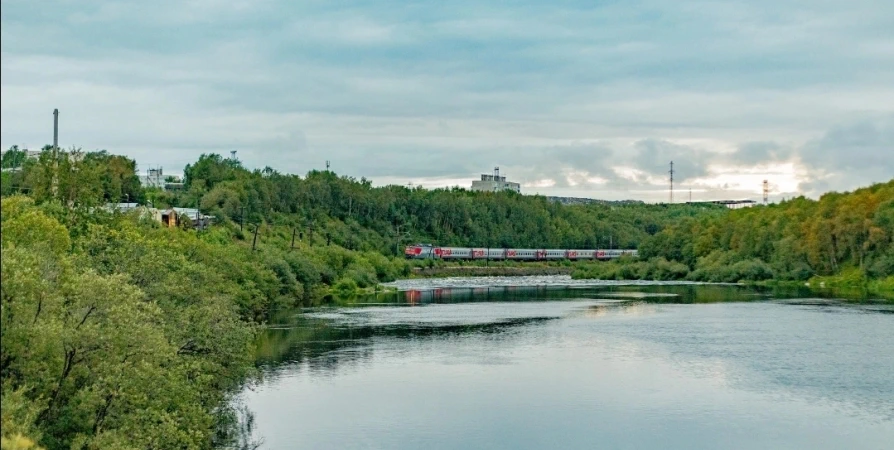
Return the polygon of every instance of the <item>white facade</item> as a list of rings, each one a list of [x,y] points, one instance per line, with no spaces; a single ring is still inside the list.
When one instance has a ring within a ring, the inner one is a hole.
[[[506,177],[497,175],[481,174],[481,180],[473,180],[471,190],[473,191],[490,192],[495,192],[507,190],[520,193],[520,184],[514,182],[506,181]]]
[[[164,189],[165,185],[165,178],[163,172],[161,168],[157,168],[155,169],[149,169],[145,175],[140,175],[139,177],[141,185],[145,188],[155,188]]]

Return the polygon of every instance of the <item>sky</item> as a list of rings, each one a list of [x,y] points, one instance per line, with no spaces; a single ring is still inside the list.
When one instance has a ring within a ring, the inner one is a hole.
[[[889,0],[613,1],[396,1],[158,0],[153,2],[114,0],[2,0],[0,7],[0,147],[20,146],[35,149],[52,142],[52,110],[60,109],[60,146],[122,153],[137,160],[141,170],[161,165],[166,173],[177,173],[204,153],[228,155],[233,149],[248,168],[272,167],[281,172],[301,174],[326,166],[343,175],[369,178],[377,185],[465,186],[497,166],[509,180],[522,183],[522,193],[667,202],[669,162],[674,160],[676,201],[725,199],[760,199],[763,179],[769,180],[771,200],[850,189],[894,178],[894,2]]]

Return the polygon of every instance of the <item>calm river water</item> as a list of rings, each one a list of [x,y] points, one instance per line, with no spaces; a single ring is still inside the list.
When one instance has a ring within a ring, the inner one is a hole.
[[[894,449],[894,305],[858,304],[800,296],[796,293],[763,292],[736,286],[590,283],[573,282],[566,277],[517,278],[418,280],[396,283],[404,292],[357,300],[346,306],[316,308],[285,315],[259,342],[259,363],[264,377],[245,390],[240,399],[255,415],[254,435],[271,449]]]

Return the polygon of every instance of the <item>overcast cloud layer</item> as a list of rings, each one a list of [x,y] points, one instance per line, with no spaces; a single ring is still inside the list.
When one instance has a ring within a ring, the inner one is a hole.
[[[527,193],[655,201],[667,200],[667,163],[675,161],[678,200],[695,199],[760,198],[761,180],[770,179],[773,199],[848,189],[894,178],[894,3],[889,0],[829,0],[714,2],[681,0],[546,2],[389,2],[167,0],[151,2],[2,0],[2,79],[0,145],[38,148],[52,140],[52,108],[61,111],[60,145],[119,152],[135,158],[142,168],[159,165],[174,173],[203,153],[236,151],[247,167],[271,166],[283,172],[302,173],[332,161],[332,169],[341,174],[370,178],[377,184],[470,185],[472,179],[496,166]]]

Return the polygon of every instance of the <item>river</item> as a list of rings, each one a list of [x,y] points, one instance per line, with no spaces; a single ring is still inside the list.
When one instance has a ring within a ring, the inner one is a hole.
[[[257,352],[261,378],[246,388],[239,398],[254,415],[254,435],[265,449],[762,449],[894,449],[894,304],[852,303],[795,292],[774,292],[735,286],[641,283],[577,282],[561,277],[413,280],[395,283],[401,292],[346,301],[340,306],[314,308],[285,314],[261,338]]]

